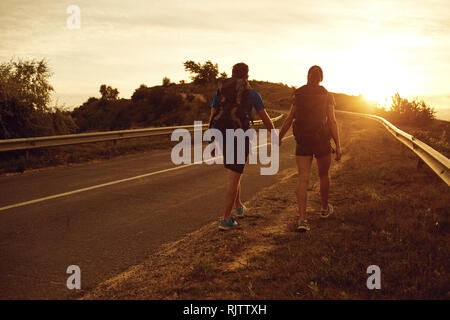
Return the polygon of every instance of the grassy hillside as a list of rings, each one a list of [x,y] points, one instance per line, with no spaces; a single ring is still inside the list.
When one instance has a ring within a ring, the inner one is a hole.
[[[269,108],[284,110],[288,110],[290,107],[292,102],[292,98],[295,88],[286,85],[281,83],[275,83],[252,80],[254,81],[250,81],[251,86],[262,95],[265,105]],[[332,93],[335,99],[337,109],[342,110],[367,113],[372,113],[375,111],[374,104],[366,99],[362,96],[355,96],[339,93]]]
[[[254,80],[249,82],[252,88],[256,90],[260,93],[267,108],[272,109],[278,109],[285,110],[289,108],[292,101],[292,96],[295,88],[293,88],[281,83],[274,83]]]
[[[199,85],[192,83],[184,83],[182,84],[168,84],[164,86],[149,87],[142,85],[136,89],[131,99],[108,99],[91,97],[82,105],[74,110],[72,114],[80,132],[92,131],[115,130],[155,126],[190,124],[195,120],[208,121],[210,106],[217,87],[215,84]],[[250,85],[261,94],[264,103],[268,109],[288,109],[291,104],[294,88],[280,83],[274,83],[252,80]],[[370,103],[360,96],[350,96],[343,94],[335,94],[336,102],[339,109],[363,112],[372,112]]]
[[[450,122],[448,121],[435,119],[430,122],[427,126],[419,126],[404,124],[396,124],[399,128],[412,135],[441,153],[448,158],[450,158]]]

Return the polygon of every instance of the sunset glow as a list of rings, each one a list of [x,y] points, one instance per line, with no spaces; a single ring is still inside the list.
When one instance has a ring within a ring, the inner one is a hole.
[[[190,2],[182,1],[77,1],[81,14],[81,29],[69,30],[66,26],[68,1],[44,0],[39,2],[21,1],[1,1],[0,6],[0,30],[2,37],[0,44],[0,59],[6,61],[13,57],[47,59],[54,72],[52,81],[56,90],[55,99],[70,106],[77,106],[91,96],[97,96],[99,84],[106,83],[118,88],[121,97],[128,98],[140,84],[159,85],[163,77],[168,77],[173,81],[190,80],[181,63],[188,59],[218,63],[220,71],[230,72],[232,64],[243,61],[250,65],[250,79],[264,80],[298,86],[305,82],[307,69],[315,63],[324,69],[324,85],[331,91],[364,96],[382,102],[396,92],[404,96],[435,97],[449,97],[448,84],[450,80],[450,33],[450,13],[448,1],[440,0],[425,2],[416,0],[406,1],[322,1],[318,2],[265,0],[248,2],[233,1],[222,3],[198,0]],[[450,108],[444,104],[436,108]]]
[[[339,59],[341,62],[342,66],[348,66],[348,71],[340,70],[341,80],[339,86],[343,88],[342,91],[348,93],[361,94],[370,100],[376,101],[382,104],[390,99],[397,91],[405,95],[411,95],[418,89],[412,78],[408,76],[408,70],[402,67],[400,61],[396,61],[390,51],[389,46],[385,46],[375,39],[371,39],[361,43],[356,47],[344,51]]]

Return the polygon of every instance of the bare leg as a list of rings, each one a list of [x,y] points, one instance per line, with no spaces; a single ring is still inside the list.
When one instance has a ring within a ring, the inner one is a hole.
[[[234,203],[234,208],[238,208],[242,207],[243,204],[242,203],[240,198],[240,194],[241,186],[239,181],[236,197]]]
[[[306,218],[307,193],[307,188],[309,180],[310,173],[312,161],[312,156],[296,156],[296,161],[298,169],[299,175],[298,185],[297,190],[298,210],[299,218],[301,220],[305,220]]]
[[[235,202],[239,188],[241,176],[241,173],[238,173],[231,170],[227,170],[228,172],[228,182],[225,202],[224,215],[223,214],[224,219],[228,221],[230,219],[231,215],[231,211]]]
[[[326,210],[328,207],[329,185],[330,187],[329,171],[331,160],[331,155],[328,155],[317,159],[317,162],[320,180],[320,190],[322,210]]]

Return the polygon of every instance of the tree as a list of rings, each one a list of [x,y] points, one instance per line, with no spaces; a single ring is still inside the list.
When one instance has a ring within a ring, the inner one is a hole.
[[[76,126],[69,114],[58,107],[50,108],[49,105],[51,98],[51,94],[54,90],[49,81],[51,74],[50,70],[45,60],[23,60],[17,59],[4,63],[0,63],[0,139],[21,138],[33,136],[44,136],[58,134],[66,134],[76,131]]]
[[[101,99],[104,100],[117,100],[118,98],[119,92],[117,88],[113,88],[110,86],[107,87],[105,84],[102,84],[99,90],[101,94]]]
[[[203,84],[212,83],[216,81],[219,73],[218,66],[217,64],[214,64],[209,60],[203,64],[197,63],[191,60],[184,62],[185,70],[192,74],[191,78],[195,84]]]
[[[141,84],[139,88],[135,89],[135,90],[131,98],[133,102],[134,102],[145,99],[148,94],[148,92],[151,90],[145,84]]]
[[[4,104],[15,99],[18,103],[31,106],[31,107],[42,111],[47,110],[47,106],[51,98],[51,93],[55,90],[49,83],[49,79],[51,73],[46,61],[43,59],[39,61],[35,60],[10,60],[9,62],[0,64],[0,95],[1,103]]]
[[[168,77],[164,77],[162,80],[162,86],[165,87],[169,87],[171,84],[171,82],[169,78]]]

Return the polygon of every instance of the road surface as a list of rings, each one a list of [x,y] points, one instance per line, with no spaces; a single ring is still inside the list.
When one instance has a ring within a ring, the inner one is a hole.
[[[66,286],[67,277],[66,270],[69,265],[78,265],[81,269],[81,286],[85,291],[136,264],[141,262],[164,243],[174,241],[210,222],[218,221],[222,213],[226,179],[226,171],[222,165],[195,165],[167,171],[175,167],[170,161],[170,149],[125,156],[106,161],[67,167],[55,168],[13,176],[0,176],[0,299],[67,299],[79,297],[80,292],[68,290]],[[242,185],[242,197],[244,201],[265,187],[277,182],[280,176],[260,176],[260,165],[246,165]],[[285,140],[280,151],[280,171],[295,166],[294,153],[294,138]],[[26,204],[29,200],[43,199],[43,201]],[[76,191],[87,187],[95,187],[81,192]],[[64,193],[68,193],[62,197],[51,198]],[[111,181],[115,184],[103,186]]]

